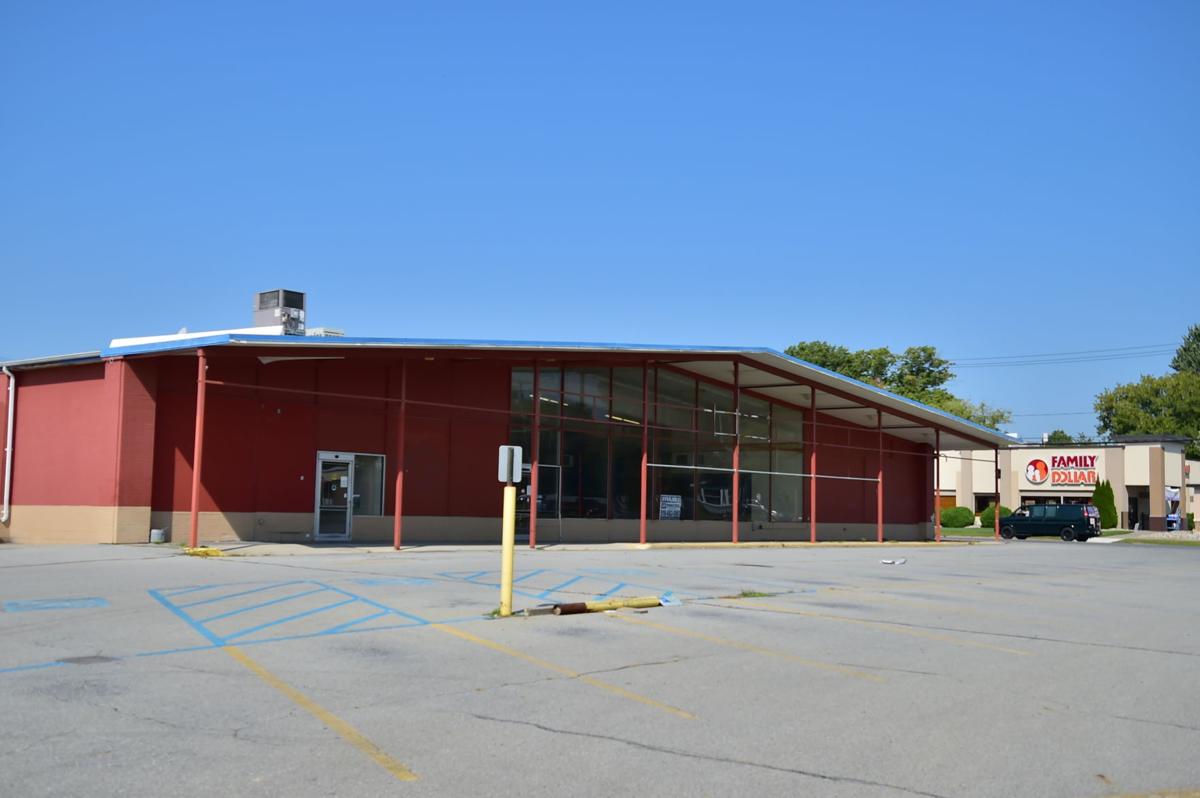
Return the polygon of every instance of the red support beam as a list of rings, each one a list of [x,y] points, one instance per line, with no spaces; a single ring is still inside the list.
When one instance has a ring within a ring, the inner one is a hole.
[[[648,370],[646,362],[642,362],[643,372],[642,377],[643,385],[642,408],[642,449],[640,465],[640,499],[639,542],[644,545],[647,541],[647,491],[649,413],[648,400]]]
[[[401,363],[401,391],[397,437],[397,466],[394,495],[393,544],[395,550],[400,550],[402,541],[403,495],[403,488],[405,469],[406,422],[407,406],[407,359],[403,359]]]
[[[531,439],[531,458],[529,510],[529,545],[531,549],[536,547],[538,514],[540,435],[540,363],[535,359],[533,367],[533,400],[534,408],[533,425]]]
[[[934,514],[935,524],[935,541],[940,543],[942,539],[942,529],[940,517],[940,430],[935,430],[934,462],[933,483]]]
[[[816,515],[817,505],[817,484],[816,480],[817,466],[817,429],[816,390],[809,386],[811,407],[810,412],[811,425],[810,440],[809,486],[810,500],[810,543],[817,543]]]
[[[197,391],[195,419],[195,432],[194,437],[189,528],[189,546],[193,548],[198,547],[198,518],[203,452],[205,414],[207,360],[205,350],[201,347],[197,350],[198,364]]]
[[[739,363],[734,360],[733,367],[734,426],[734,443],[732,465],[732,542],[736,544],[739,540],[739,516],[740,504],[739,500],[740,478],[739,470],[740,466],[740,394]]]
[[[877,430],[878,442],[876,491],[877,495],[877,543],[884,543],[884,478],[882,412],[877,411]]]
[[[994,448],[994,511],[993,516],[994,536],[997,541],[1000,540],[999,524],[1000,522],[1000,490],[999,486],[1000,478],[1000,471],[998,461],[998,448]]]

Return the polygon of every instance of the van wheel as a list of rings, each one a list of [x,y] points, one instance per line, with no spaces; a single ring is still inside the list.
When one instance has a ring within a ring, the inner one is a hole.
[[[1014,533],[1012,527],[1006,526],[1001,528],[1000,533],[1001,537],[1005,539],[1013,539]]]
[[[1072,527],[1067,526],[1063,528],[1060,533],[1060,536],[1063,541],[1073,541],[1075,538],[1075,533]]]

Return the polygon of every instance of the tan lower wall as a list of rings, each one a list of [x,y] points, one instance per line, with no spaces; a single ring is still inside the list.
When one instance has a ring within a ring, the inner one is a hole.
[[[49,506],[37,505],[14,505],[11,509],[11,518],[7,525],[0,528],[0,540],[16,543],[57,544],[116,543],[143,543],[148,541],[151,517],[150,507]]]

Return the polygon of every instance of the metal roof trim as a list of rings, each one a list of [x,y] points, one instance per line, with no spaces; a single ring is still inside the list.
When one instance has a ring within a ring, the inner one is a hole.
[[[958,427],[960,432],[983,437],[1007,448],[1015,443],[1003,433],[941,410],[824,368],[768,347],[704,346],[686,346],[628,343],[540,341],[403,338],[290,336],[269,335],[221,334],[212,336],[105,349],[100,353],[103,358],[194,350],[200,348],[232,345],[285,346],[320,348],[355,348],[364,347],[448,349],[502,349],[524,351],[552,350],[559,351],[601,352],[606,351],[691,354],[735,354],[779,359],[787,366],[798,366],[832,382],[832,386],[847,385],[894,402],[900,410],[910,410],[936,417],[951,429]]]
[[[15,368],[30,368],[48,366],[70,365],[102,361],[103,357],[100,351],[89,351],[85,352],[2,361],[0,361],[0,367]]]

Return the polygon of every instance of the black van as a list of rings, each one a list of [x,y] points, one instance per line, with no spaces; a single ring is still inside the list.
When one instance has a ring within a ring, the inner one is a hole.
[[[1000,533],[1003,538],[1010,539],[1014,537],[1022,539],[1032,535],[1059,535],[1064,542],[1074,540],[1082,542],[1101,534],[1098,508],[1092,505],[1074,504],[1035,504],[1021,506],[1013,514],[1000,519]]]

